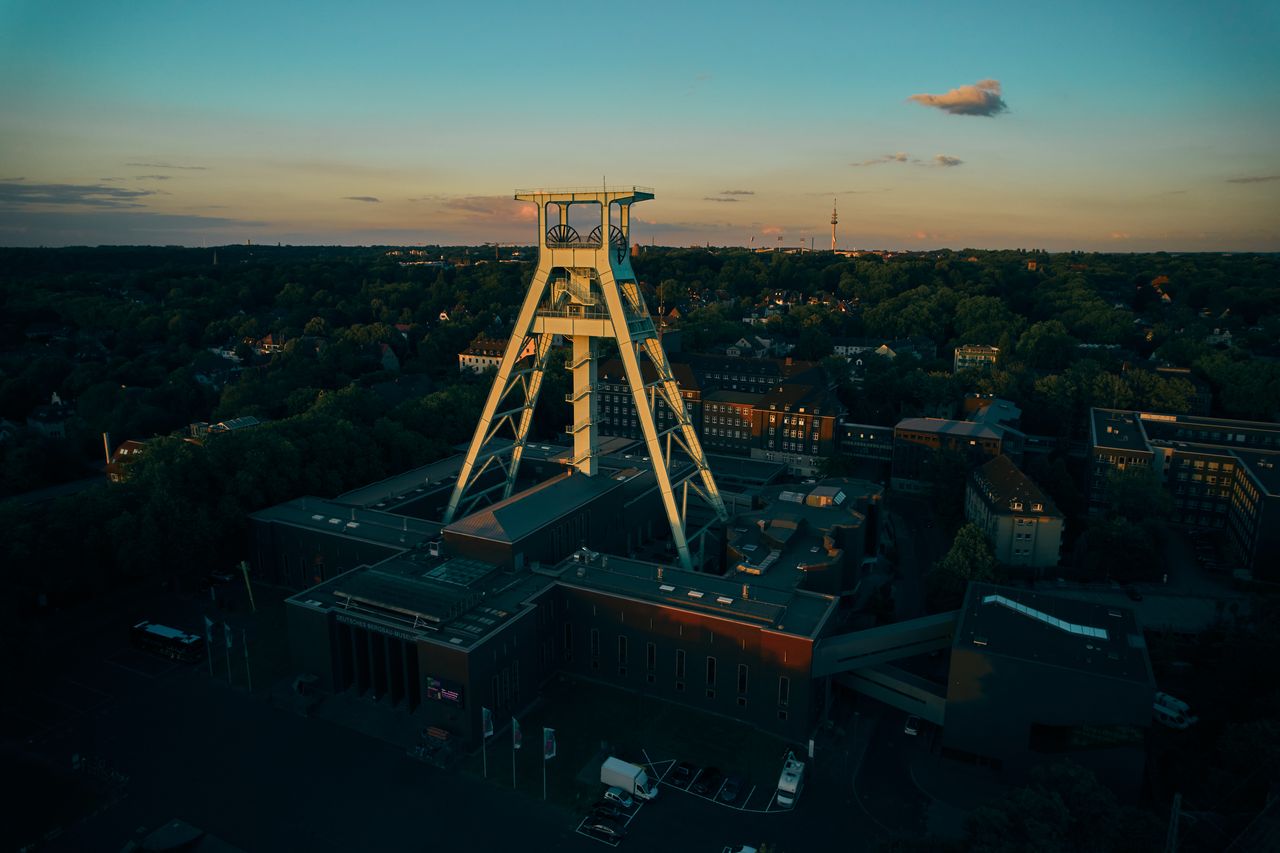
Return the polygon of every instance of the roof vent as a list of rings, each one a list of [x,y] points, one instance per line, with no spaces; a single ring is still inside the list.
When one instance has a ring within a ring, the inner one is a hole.
[[[718,596],[716,600],[719,604],[726,605],[731,605],[734,599],[730,597],[722,596]]]
[[[676,588],[672,585],[666,584],[662,584],[659,588],[661,592],[669,593],[674,592]]]
[[[700,599],[705,595],[701,591],[693,590],[689,590],[687,594],[690,598]]]

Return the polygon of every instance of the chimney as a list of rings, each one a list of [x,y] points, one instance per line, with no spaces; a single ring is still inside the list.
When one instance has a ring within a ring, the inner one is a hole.
[[[108,466],[111,462],[111,450],[109,433],[105,432],[102,435],[104,449],[105,461]]]
[[[749,600],[749,584],[745,583],[742,585],[742,589],[741,598],[744,600]]]

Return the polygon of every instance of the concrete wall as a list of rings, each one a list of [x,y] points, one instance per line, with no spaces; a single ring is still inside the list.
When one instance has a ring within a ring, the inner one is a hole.
[[[821,683],[810,679],[812,645],[808,640],[645,602],[617,598],[585,590],[565,589],[567,610],[561,626],[558,647],[562,667],[569,672],[706,711],[740,719],[791,741],[804,742],[821,710]],[[786,704],[779,703],[779,678],[788,678]],[[715,658],[715,683],[707,684],[707,658]],[[746,691],[739,692],[739,665],[746,666]],[[677,652],[684,652],[684,677],[677,678]],[[619,660],[619,637],[626,637],[626,661]],[[598,631],[599,654],[592,655],[592,631]],[[649,644],[653,645],[653,669],[649,668]]]

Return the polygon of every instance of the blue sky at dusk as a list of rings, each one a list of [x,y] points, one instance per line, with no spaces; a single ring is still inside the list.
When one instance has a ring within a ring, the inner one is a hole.
[[[528,207],[510,200],[515,187],[636,183],[656,188],[656,199],[635,208],[637,240],[661,244],[828,245],[831,198],[838,198],[843,248],[1040,247],[1055,250],[1280,250],[1280,7],[1273,2],[1001,4],[821,3],[475,4],[102,0],[0,0],[0,245],[122,243],[427,243],[534,242]]]

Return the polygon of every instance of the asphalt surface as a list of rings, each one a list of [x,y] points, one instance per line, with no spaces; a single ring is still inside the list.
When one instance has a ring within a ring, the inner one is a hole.
[[[602,842],[578,833],[580,814],[454,771],[442,771],[408,758],[401,749],[334,724],[270,705],[265,691],[251,694],[240,684],[229,688],[217,655],[212,677],[206,664],[177,664],[104,640],[79,663],[38,688],[51,705],[64,711],[33,732],[22,748],[66,768],[74,754],[95,765],[111,780],[112,793],[96,813],[57,829],[40,849],[54,851],[119,851],[125,843],[173,818],[180,818],[246,851],[410,851],[448,848],[468,850],[601,850]],[[629,826],[622,848],[692,851],[721,850],[725,845],[768,842],[788,851],[873,850],[883,831],[853,803],[853,764],[846,743],[832,736],[823,738],[804,792],[795,810],[765,813],[743,811],[665,785],[657,802],[644,805]]]

